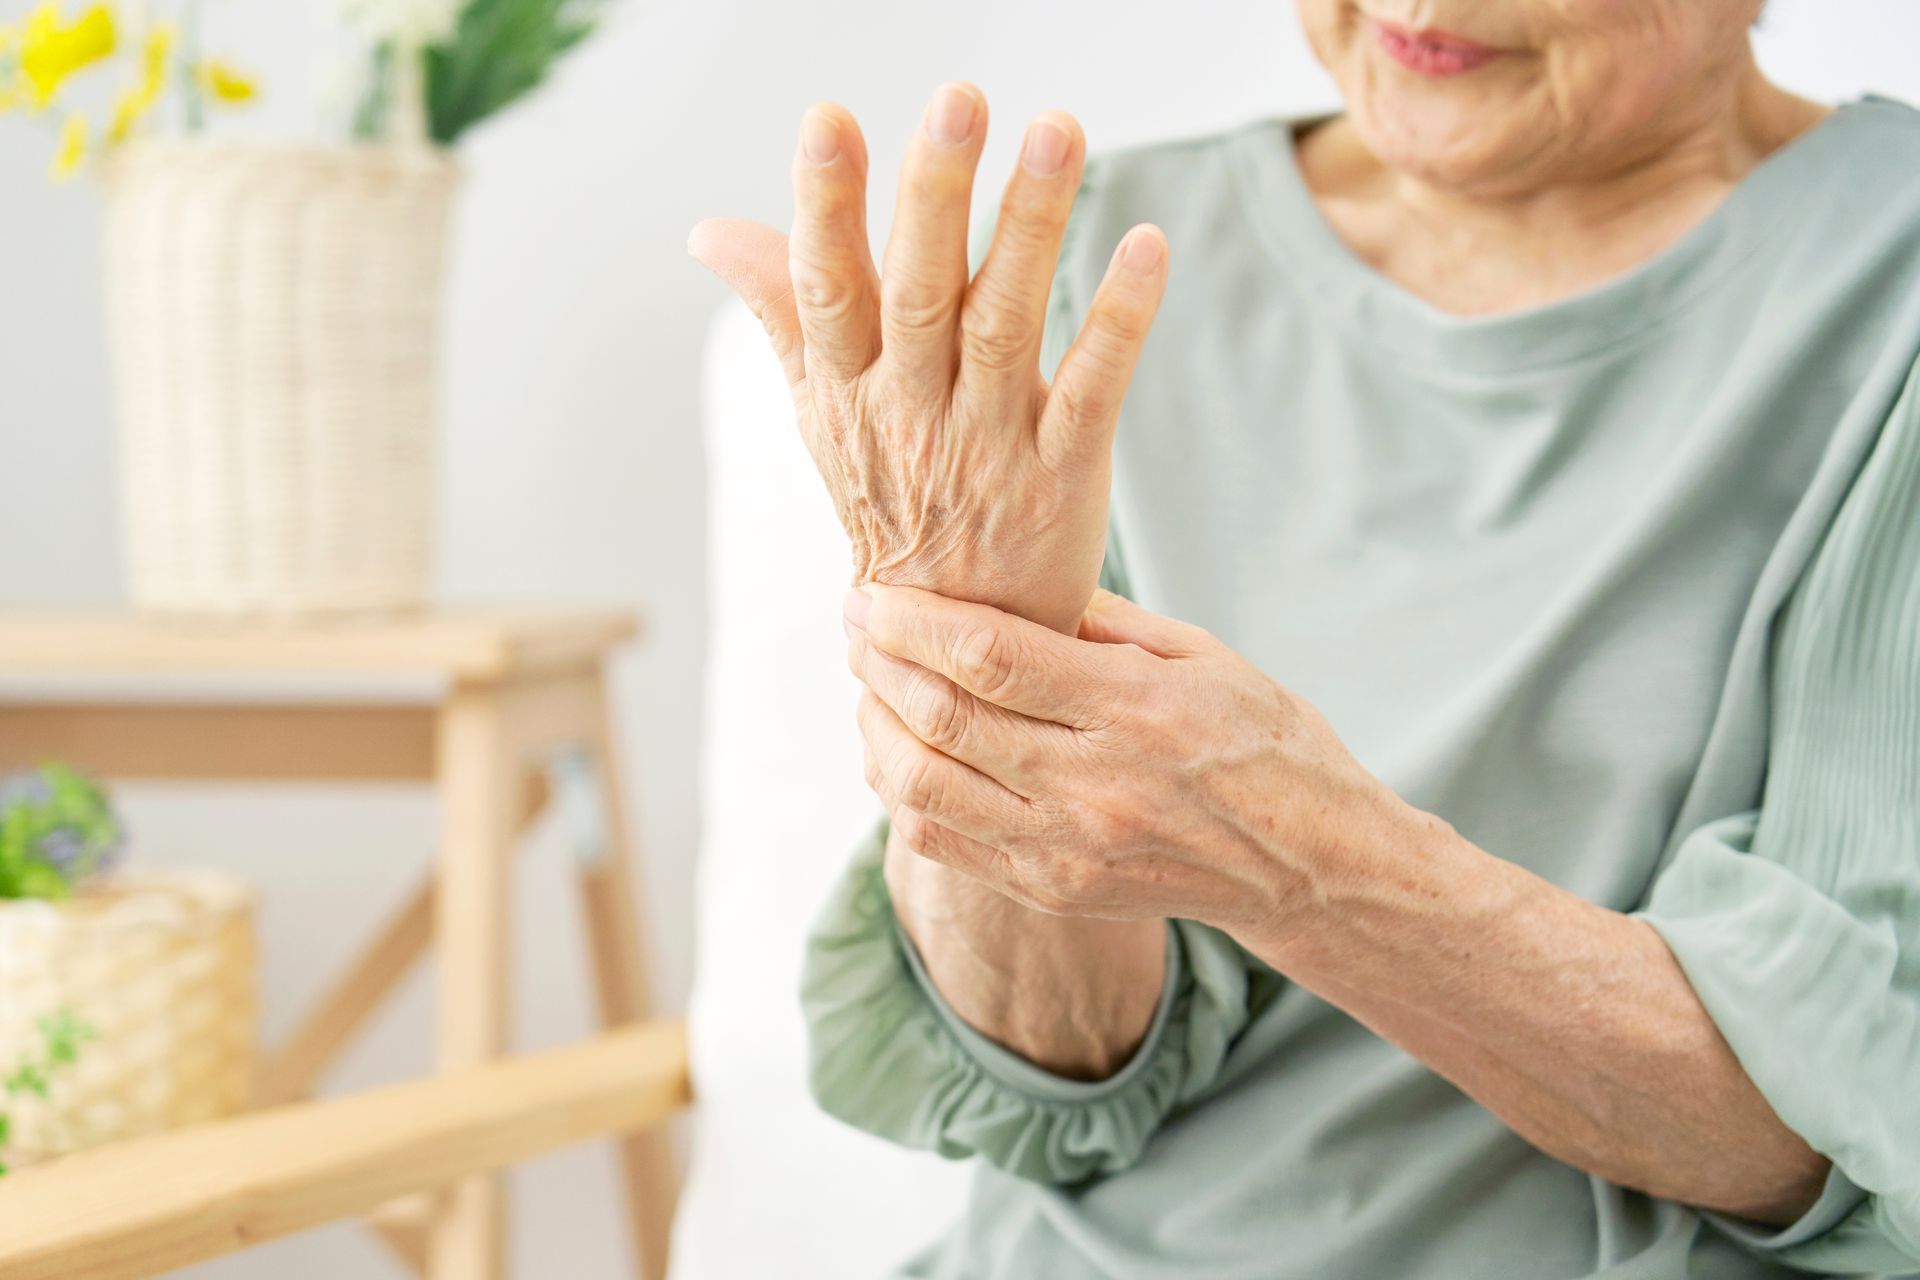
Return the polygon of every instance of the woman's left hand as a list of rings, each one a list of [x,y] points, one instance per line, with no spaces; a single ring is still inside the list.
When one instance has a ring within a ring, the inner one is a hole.
[[[867,746],[867,774],[908,847],[1046,912],[1114,918],[1181,917],[1225,929],[1285,935],[1295,911],[1336,888],[1336,878],[1365,874],[1368,852],[1432,819],[1404,803],[1356,762],[1318,712],[1198,627],[1154,615],[1104,590],[1094,596],[1076,640],[994,609],[908,588],[871,584],[847,598],[851,669],[866,684],[858,714]]]
[[[992,609],[908,588],[873,586],[847,597],[851,665],[868,687],[860,705],[870,775],[909,847],[1045,911],[1074,915],[1181,918],[1220,928],[1261,961],[1431,1067],[1553,1157],[1622,1187],[1772,1223],[1790,1223],[1817,1201],[1830,1165],[1774,1113],[1716,1027],[1660,934],[1644,920],[1602,907],[1474,846],[1442,820],[1405,803],[1354,761],[1319,713],[1198,628],[1153,615],[1103,591],[1094,596],[1076,640]]]

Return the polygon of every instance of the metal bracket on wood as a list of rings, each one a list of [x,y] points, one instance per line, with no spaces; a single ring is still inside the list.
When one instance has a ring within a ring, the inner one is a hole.
[[[602,788],[606,784],[592,755],[584,748],[570,747],[554,753],[548,763],[561,820],[565,826],[577,860],[584,867],[599,866],[605,859],[609,839],[604,816]]]

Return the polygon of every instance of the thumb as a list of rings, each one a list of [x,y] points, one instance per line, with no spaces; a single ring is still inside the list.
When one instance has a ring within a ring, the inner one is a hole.
[[[692,257],[720,277],[744,301],[765,328],[790,382],[797,385],[804,377],[803,347],[789,272],[787,236],[776,229],[744,219],[716,218],[699,222],[688,235],[687,248]]]
[[[1204,629],[1147,611],[1124,597],[1098,588],[1082,617],[1078,633],[1081,640],[1103,644],[1132,644],[1157,656],[1168,658],[1192,656],[1206,651],[1218,643]]]

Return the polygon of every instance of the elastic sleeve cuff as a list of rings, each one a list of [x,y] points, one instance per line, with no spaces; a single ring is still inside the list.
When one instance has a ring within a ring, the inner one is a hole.
[[[1755,1252],[1776,1253],[1794,1248],[1827,1234],[1853,1214],[1867,1199],[1867,1194],[1836,1166],[1831,1168],[1819,1199],[1799,1218],[1784,1228],[1771,1228],[1708,1210],[1702,1214],[1718,1231]]]
[[[1044,1183],[1070,1183],[1123,1170],[1137,1161],[1166,1116],[1217,1080],[1229,1047],[1248,1021],[1248,966],[1231,939],[1184,921],[1171,925],[1166,976],[1158,1008],[1143,1044],[1118,1074],[1096,1083],[1062,1078],[998,1045],[965,1023],[938,994],[898,925],[881,871],[887,829],[884,823],[862,847],[826,905],[810,938],[801,991],[809,1030],[811,1086],[827,1113],[890,1141],[956,1158],[978,1155],[1015,1176]]]
[[[1896,1242],[1903,1236],[1900,1227],[1889,1218],[1885,1202],[1856,1185],[1835,1166],[1818,1201],[1799,1219],[1776,1232],[1710,1211],[1702,1215],[1714,1229],[1754,1253],[1806,1273],[1845,1276],[1871,1275],[1888,1277],[1920,1275],[1915,1256]]]

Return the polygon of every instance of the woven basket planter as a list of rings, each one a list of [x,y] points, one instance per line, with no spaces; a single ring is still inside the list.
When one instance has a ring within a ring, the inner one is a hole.
[[[443,250],[457,169],[444,153],[425,148],[269,146],[239,143],[153,142],[132,146],[106,163],[108,299],[119,419],[124,545],[130,595],[142,609],[191,614],[324,614],[401,609],[424,602],[430,573],[436,356]]]
[[[42,1019],[69,1014],[89,1030],[74,1063],[51,1072],[45,1099],[28,1094],[5,1100],[12,1127],[0,1160],[15,1168],[106,1141],[229,1115],[246,1107],[252,1086],[257,1026],[256,968],[251,892],[237,881],[203,872],[106,876],[60,904],[20,899],[0,902],[0,1072],[43,1053]]]

